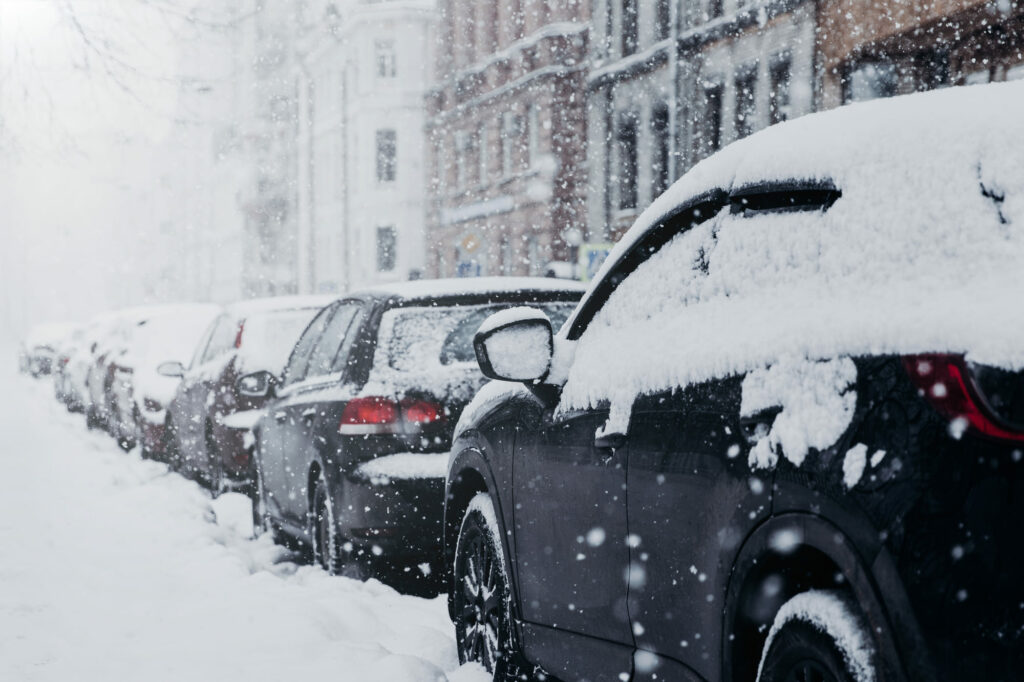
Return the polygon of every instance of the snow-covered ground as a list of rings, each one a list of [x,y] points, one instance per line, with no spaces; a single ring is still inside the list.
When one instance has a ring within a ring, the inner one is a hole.
[[[53,399],[49,381],[34,381],[4,368],[0,380],[0,680],[218,680],[261,680],[310,679],[468,682],[487,678],[479,668],[458,668],[456,650],[443,596],[430,600],[402,595],[377,582],[361,583],[296,564],[265,536],[253,541],[246,499],[231,494],[214,501],[197,485],[167,471],[166,467],[120,451],[108,436],[86,432],[83,418],[67,414]]]

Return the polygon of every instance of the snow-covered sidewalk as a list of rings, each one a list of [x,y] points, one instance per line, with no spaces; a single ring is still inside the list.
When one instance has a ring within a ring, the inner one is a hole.
[[[106,435],[86,432],[83,418],[67,414],[54,400],[49,381],[33,381],[4,370],[0,382],[0,680],[96,680],[113,681],[282,680],[421,681],[481,679],[481,669],[457,669],[457,655],[443,597],[430,600],[404,596],[375,581],[365,584],[292,563],[266,536],[251,541],[244,497],[227,495],[214,502],[199,486],[167,471],[166,467],[120,451]]]

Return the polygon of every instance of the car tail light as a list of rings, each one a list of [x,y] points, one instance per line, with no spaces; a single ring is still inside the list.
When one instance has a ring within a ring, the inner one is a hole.
[[[418,399],[407,399],[402,401],[401,406],[402,414],[403,418],[407,423],[420,425],[433,423],[441,420],[443,416],[443,410],[442,406],[436,403]]]
[[[344,409],[339,426],[339,433],[347,435],[362,435],[398,433],[400,411],[397,403],[391,399],[380,397],[362,397],[350,400]]]
[[[406,399],[399,403],[387,397],[361,397],[350,400],[344,409],[339,426],[339,433],[346,435],[369,435],[415,433],[421,426],[443,420],[443,410],[441,405],[420,399]]]
[[[997,370],[983,366],[969,366],[961,355],[941,354],[904,356],[903,363],[911,379],[921,393],[939,413],[953,422],[954,434],[957,429],[956,424],[988,437],[1015,442],[1024,442],[1024,428],[1009,424],[992,409],[975,375],[979,375],[984,371]],[[1021,381],[1020,374],[1014,374],[1017,382]]]
[[[238,349],[241,348],[244,329],[245,324],[244,320],[239,322],[237,330],[234,344],[234,348]]]

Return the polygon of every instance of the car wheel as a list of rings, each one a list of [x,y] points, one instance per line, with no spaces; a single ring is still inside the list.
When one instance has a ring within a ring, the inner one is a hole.
[[[327,489],[327,484],[321,473],[314,492],[310,536],[312,541],[313,561],[329,573],[333,575],[340,574],[344,568],[344,553],[343,542],[337,530],[334,517],[332,504]]]
[[[264,533],[270,533],[272,541],[276,544],[283,544],[283,539],[270,516],[269,510],[266,500],[266,494],[263,483],[262,469],[257,462],[256,469],[256,480],[255,491],[252,498],[253,518],[253,533],[256,538]]]
[[[868,682],[875,679],[872,648],[869,637],[845,598],[835,592],[823,591],[811,591],[796,596],[784,605],[776,618],[764,648],[757,682]]]
[[[489,495],[481,493],[472,500],[463,519],[456,548],[453,583],[457,644],[460,662],[477,662],[489,672],[494,680],[505,680],[512,673],[510,614],[511,597],[493,504]]]
[[[93,408],[90,406],[86,411],[86,425],[88,430],[93,430],[99,427],[98,419]]]
[[[217,443],[213,433],[212,425],[208,423],[205,432],[205,440],[208,469],[204,477],[207,481],[210,489],[214,497],[218,497],[225,488],[222,470],[221,454]]]

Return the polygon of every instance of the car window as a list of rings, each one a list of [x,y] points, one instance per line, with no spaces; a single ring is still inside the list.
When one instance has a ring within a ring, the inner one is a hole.
[[[289,385],[302,381],[306,375],[311,353],[337,309],[338,305],[332,305],[319,312],[302,334],[293,349],[284,373],[284,384]]]
[[[342,346],[352,322],[360,308],[359,304],[351,303],[341,305],[324,330],[311,354],[306,374],[306,378],[328,375],[334,371],[335,360],[339,355]]]
[[[232,317],[225,315],[217,321],[210,336],[210,338],[202,358],[202,363],[208,362],[228,352],[234,348],[235,342],[237,335],[237,323]]]
[[[207,326],[194,352],[189,364],[189,368],[195,367],[201,364],[205,351],[208,346],[211,335],[218,323],[220,318],[217,318]]]
[[[442,345],[440,354],[441,364],[446,365],[462,362],[476,362],[476,357],[472,342],[473,338],[480,326],[487,317],[510,306],[500,305],[475,310],[459,320],[454,329],[448,333]],[[560,328],[575,307],[576,302],[538,302],[530,305],[545,311],[551,323],[552,329],[556,331]]]
[[[675,237],[692,229],[718,214],[719,210],[728,205],[728,195],[720,190],[713,190],[697,196],[682,205],[679,211],[664,219],[662,223],[642,237],[616,263],[614,269],[605,275],[583,302],[568,331],[568,338],[572,340],[579,339],[583,332],[622,282]]]
[[[331,371],[336,372],[344,371],[347,367],[355,361],[352,351],[353,346],[361,328],[362,322],[365,317],[363,307],[359,307],[356,311],[349,325],[343,342],[334,359]]]

